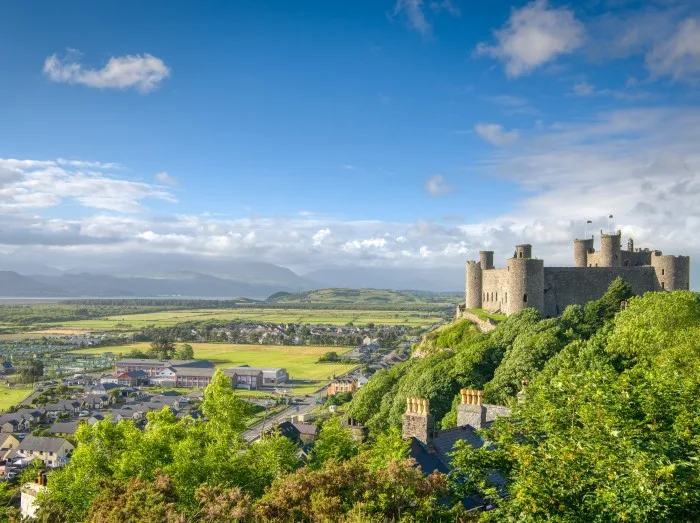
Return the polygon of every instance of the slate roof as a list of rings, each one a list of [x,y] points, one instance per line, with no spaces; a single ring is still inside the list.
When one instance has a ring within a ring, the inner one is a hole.
[[[435,453],[431,452],[415,437],[411,437],[410,442],[410,457],[414,458],[424,474],[430,474],[436,470],[445,474],[449,472],[449,468],[439,459]]]
[[[432,445],[438,458],[449,467],[451,463],[452,459],[449,455],[453,450],[458,441],[464,441],[473,448],[476,449],[483,447],[483,440],[477,434],[473,428],[469,426],[462,426],[438,431],[433,435]]]
[[[79,423],[76,421],[69,422],[61,422],[55,423],[48,429],[49,433],[56,434],[74,434],[78,427]]]
[[[313,424],[299,423],[295,423],[294,426],[300,434],[309,435],[316,435],[318,430],[317,426]]]
[[[213,377],[215,368],[203,368],[184,366],[186,367],[177,367],[173,369],[178,377],[186,377],[190,376],[195,377]]]
[[[68,441],[62,438],[42,437],[27,435],[20,444],[18,450],[21,451],[48,452],[56,452]]]

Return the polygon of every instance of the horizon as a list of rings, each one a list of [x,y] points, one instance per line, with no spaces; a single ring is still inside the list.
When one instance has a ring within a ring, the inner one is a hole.
[[[697,237],[700,144],[700,46],[700,6],[674,0],[611,0],[570,3],[556,1],[496,2],[476,7],[463,0],[356,2],[313,1],[301,6],[268,2],[174,8],[167,2],[104,4],[81,2],[72,10],[46,1],[39,10],[23,3],[0,6],[0,62],[3,72],[0,138],[0,269],[42,267],[106,271],[178,259],[194,268],[210,261],[268,262],[303,276],[336,268],[379,273],[388,270],[418,278],[427,270],[463,288],[464,261],[478,258],[478,250],[494,250],[499,267],[517,244],[528,243],[547,266],[572,266],[574,238],[600,230],[619,229],[638,246],[691,257],[691,289],[699,289],[700,241]]]

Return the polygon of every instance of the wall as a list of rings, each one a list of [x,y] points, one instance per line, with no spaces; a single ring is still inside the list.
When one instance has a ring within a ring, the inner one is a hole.
[[[585,268],[573,267],[548,267],[544,269],[544,315],[553,317],[561,314],[566,306],[572,304],[584,304],[589,301],[600,298],[607,290],[611,282],[619,276],[630,284],[635,294],[642,294],[656,289],[656,278],[654,269],[648,265],[643,267],[589,267]]]
[[[490,312],[505,311],[507,306],[506,303],[506,297],[508,289],[508,281],[509,274],[507,269],[491,269],[482,271],[482,308]]]

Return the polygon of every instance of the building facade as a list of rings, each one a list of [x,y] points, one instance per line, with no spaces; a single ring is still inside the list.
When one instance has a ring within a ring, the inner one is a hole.
[[[573,304],[582,304],[600,298],[615,278],[621,277],[631,285],[634,293],[640,295],[650,291],[689,290],[690,264],[688,256],[665,255],[659,250],[635,249],[631,238],[625,251],[621,247],[621,231],[605,235],[601,230],[600,251],[594,249],[594,238],[574,241],[574,267],[545,267],[543,260],[532,257],[532,245],[517,245],[505,268],[494,267],[494,251],[480,251],[480,261],[467,261],[466,268],[465,309],[479,308],[494,313],[509,315],[529,307],[535,307],[545,318],[560,315],[566,306]]]

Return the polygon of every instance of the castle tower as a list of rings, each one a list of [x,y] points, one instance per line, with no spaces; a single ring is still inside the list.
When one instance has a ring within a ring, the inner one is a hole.
[[[594,238],[580,240],[580,239],[574,240],[574,267],[588,267],[588,262],[587,258],[589,253],[594,253]]]
[[[414,437],[426,445],[432,441],[433,419],[429,412],[429,400],[410,396],[407,400],[407,410],[403,416],[402,425],[402,435],[404,439]]]
[[[543,260],[520,258],[513,258],[508,261],[508,296],[506,309],[508,315],[512,314],[529,307],[535,307],[540,313],[544,313],[544,265]],[[516,247],[516,255],[519,254]]]
[[[482,270],[488,270],[494,268],[494,251],[480,251],[480,261]]]
[[[532,257],[532,246],[529,244],[523,244],[521,245],[516,245],[515,252],[515,258],[522,259],[528,259]]]
[[[600,266],[605,267],[618,267],[622,265],[621,256],[621,231],[618,230],[615,234],[606,234],[601,231],[601,247]]]
[[[651,263],[656,274],[656,291],[689,290],[690,269],[689,256],[680,256],[664,255],[659,251],[654,251],[651,256]]]
[[[480,429],[484,427],[486,423],[486,409],[483,405],[483,391],[479,390],[465,389],[460,390],[461,402],[457,407],[457,427],[471,426],[475,429]]]
[[[466,309],[482,308],[482,291],[482,275],[481,262],[468,261],[466,265],[466,276],[465,303]]]

